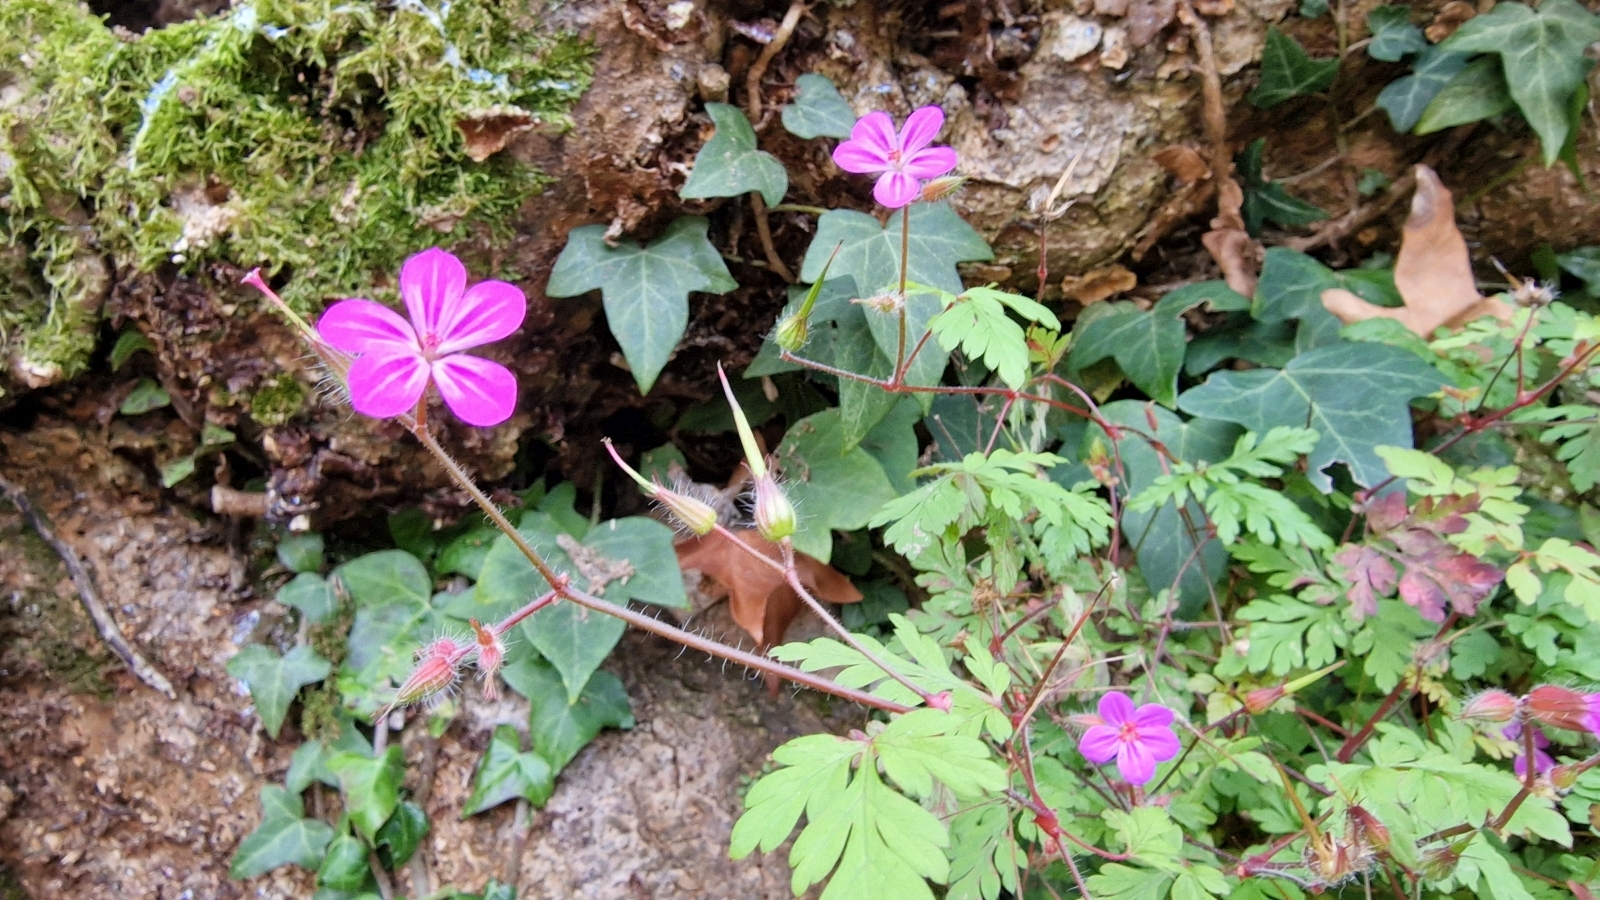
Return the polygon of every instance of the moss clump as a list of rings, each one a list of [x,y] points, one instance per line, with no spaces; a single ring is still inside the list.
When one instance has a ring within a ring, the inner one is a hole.
[[[261,389],[250,396],[250,416],[258,423],[265,426],[275,426],[284,424],[301,408],[306,397],[305,390],[296,379],[287,375],[281,375],[272,379]]]
[[[168,263],[193,272],[214,261],[295,271],[285,297],[302,311],[316,308],[325,297],[369,294],[375,276],[394,271],[404,255],[441,241],[441,234],[497,232],[544,180],[540,173],[502,155],[485,157],[485,136],[510,127],[565,125],[565,113],[590,82],[592,49],[571,36],[549,36],[516,4],[499,0],[448,0],[434,7],[425,0],[241,0],[230,12],[132,36],[115,32],[87,10],[67,0],[4,0],[0,13],[0,232],[25,254],[0,259],[0,331],[16,373],[19,353],[70,376],[83,367],[109,282],[103,260],[146,272]]]

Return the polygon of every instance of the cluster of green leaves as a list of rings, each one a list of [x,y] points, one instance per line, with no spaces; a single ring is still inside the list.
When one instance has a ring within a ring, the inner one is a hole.
[[[480,519],[440,530],[417,510],[391,517],[390,530],[399,548],[366,553],[329,569],[322,538],[317,534],[284,535],[277,548],[278,561],[294,575],[277,590],[276,601],[296,611],[308,640],[283,651],[257,643],[242,648],[227,665],[229,673],[244,683],[270,737],[277,738],[301,689],[324,684],[306,699],[300,728],[307,741],[296,750],[284,787],[267,786],[262,793],[262,823],[241,843],[234,858],[233,876],[246,879],[290,862],[317,871],[322,900],[353,897],[376,890],[369,862],[372,852],[388,870],[405,864],[429,829],[427,815],[404,793],[405,758],[395,743],[376,753],[365,722],[388,702],[412,668],[414,651],[442,633],[464,634],[468,618],[496,622],[548,589],[508,538]],[[630,702],[618,677],[598,668],[622,634],[621,622],[556,603],[525,619],[514,632],[500,676],[531,707],[526,727],[498,726],[480,757],[463,817],[518,799],[540,807],[549,799],[559,772],[605,728],[632,728]],[[574,489],[565,483],[546,493],[541,486],[528,491],[512,517],[524,537],[540,546],[553,566],[596,594],[621,602],[630,599],[681,607],[687,604],[668,528],[651,519],[630,518],[593,523],[573,510]],[[305,816],[301,795],[316,782],[341,792],[344,812],[332,824]],[[432,710],[425,723],[435,739],[448,728],[458,706],[449,699]],[[460,593],[438,592],[435,585],[461,576],[477,583]],[[483,896],[510,899],[510,888],[490,886]]]
[[[0,214],[0,233],[27,257],[26,277],[0,279],[0,308],[27,319],[15,333],[27,353],[60,362],[69,376],[81,368],[92,345],[103,284],[86,275],[85,253],[109,254],[116,263],[147,271],[176,261],[191,269],[211,260],[295,270],[284,297],[303,310],[329,296],[371,295],[373,272],[393,272],[406,254],[438,242],[440,231],[503,230],[523,201],[540,187],[542,175],[503,154],[474,162],[466,134],[478,117],[490,115],[559,124],[590,80],[590,49],[572,36],[554,36],[500,3],[464,0],[445,4],[261,0],[215,15],[121,37],[83,5],[67,0],[19,0],[0,9],[0,63],[20,93],[0,106],[0,152],[10,161],[0,183],[11,200]]]

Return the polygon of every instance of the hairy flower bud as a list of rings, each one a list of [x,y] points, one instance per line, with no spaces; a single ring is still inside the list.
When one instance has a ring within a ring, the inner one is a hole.
[[[1282,684],[1253,690],[1245,695],[1243,702],[1246,710],[1253,715],[1263,713],[1267,711],[1287,694]]]
[[[1469,721],[1478,721],[1494,723],[1507,723],[1516,715],[1518,703],[1517,698],[1505,691],[1492,689],[1477,694],[1465,702],[1459,714],[1459,718]]]
[[[456,682],[462,662],[473,647],[450,636],[441,636],[419,650],[417,654],[417,665],[399,688],[395,698],[380,715],[380,719],[396,708],[434,699],[450,689]]]
[[[765,473],[756,479],[755,490],[754,521],[759,534],[769,541],[776,542],[792,536],[797,528],[797,516],[794,508],[782,489],[770,473]]]
[[[1580,692],[1557,685],[1541,685],[1531,690],[1524,698],[1523,707],[1528,717],[1544,725],[1574,731],[1590,731],[1594,726],[1594,715],[1587,696]]]
[[[968,178],[964,176],[954,175],[947,175],[927,181],[922,185],[921,200],[925,202],[935,202],[946,199],[958,191],[966,182]]]
[[[1390,831],[1376,817],[1359,805],[1351,805],[1348,810],[1349,827],[1351,836],[1356,842],[1378,852],[1387,852],[1392,842]]]
[[[497,674],[505,659],[505,647],[500,635],[493,629],[484,626],[475,619],[471,619],[470,624],[475,634],[477,646],[476,664],[484,684],[483,691],[484,698],[491,701],[498,700],[498,689]]]
[[[804,346],[809,336],[808,316],[798,312],[779,320],[773,335],[773,340],[782,350],[793,353]]]
[[[694,534],[702,536],[712,531],[718,521],[717,512],[711,505],[699,499],[656,485],[655,498],[677,521]]]

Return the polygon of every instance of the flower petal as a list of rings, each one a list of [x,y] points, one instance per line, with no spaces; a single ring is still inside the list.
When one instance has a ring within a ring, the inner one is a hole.
[[[353,362],[347,375],[347,383],[352,405],[357,412],[376,418],[388,418],[414,410],[426,387],[429,371],[427,363],[413,350],[402,352],[367,352]]]
[[[1177,755],[1181,749],[1181,745],[1175,734],[1168,727],[1150,728],[1138,727],[1137,732],[1137,740],[1157,761],[1165,761],[1171,759]]]
[[[1139,728],[1166,728],[1170,726],[1174,718],[1174,714],[1172,710],[1160,704],[1146,704],[1139,707],[1132,717]]]
[[[423,340],[429,335],[441,335],[442,312],[456,305],[466,290],[467,273],[464,266],[456,256],[438,248],[432,248],[414,255],[405,261],[400,272],[399,287],[414,326]]]
[[[917,179],[903,172],[891,171],[880,176],[874,188],[873,194],[876,201],[887,208],[896,209],[909,205],[921,196],[921,184]]]
[[[1098,711],[1101,717],[1110,725],[1114,727],[1119,726],[1133,718],[1135,714],[1134,705],[1128,696],[1120,692],[1111,692],[1102,696],[1098,704]]]
[[[445,355],[500,340],[515,332],[521,325],[526,314],[527,302],[522,290],[506,282],[491,280],[475,284],[455,303],[446,305],[440,312],[438,354]]]
[[[922,149],[908,156],[902,166],[903,171],[917,178],[926,180],[939,177],[954,169],[958,161],[958,155],[952,148],[940,146]]]
[[[866,142],[854,141],[846,141],[839,144],[833,151],[832,158],[838,167],[847,172],[858,174],[866,174],[882,172],[890,168],[888,157],[878,148]]]
[[[1147,748],[1139,742],[1127,742],[1122,744],[1117,756],[1117,766],[1126,781],[1135,785],[1143,785],[1153,778],[1155,771],[1155,762]]]
[[[317,330],[322,339],[335,348],[347,353],[358,355],[370,352],[397,353],[403,348],[416,353],[418,346],[415,331],[398,313],[371,300],[358,298],[342,300],[329,307],[318,319]]]
[[[441,396],[454,414],[468,424],[483,427],[497,425],[510,417],[516,407],[517,383],[514,375],[501,364],[479,357],[458,353],[434,361],[431,371]]]
[[[898,149],[899,145],[893,121],[887,113],[880,111],[873,111],[859,119],[853,127],[850,138],[851,142],[860,144],[882,156],[886,161],[892,151]]]
[[[1091,762],[1098,764],[1107,762],[1117,755],[1122,744],[1117,729],[1106,726],[1093,726],[1086,731],[1080,741],[1079,748],[1080,753]]]
[[[939,106],[930,105],[919,108],[910,115],[900,133],[899,146],[903,155],[910,156],[930,144],[942,128],[945,118],[943,111]]]

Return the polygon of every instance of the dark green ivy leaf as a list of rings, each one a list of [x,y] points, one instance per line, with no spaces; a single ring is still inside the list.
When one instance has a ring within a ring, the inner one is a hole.
[[[1429,46],[1420,28],[1410,22],[1410,6],[1376,6],[1368,12],[1367,24],[1372,36],[1367,49],[1369,55],[1374,59],[1386,62],[1398,62],[1406,55],[1425,51]]]
[[[263,723],[270,736],[276,740],[289,706],[302,686],[319,682],[328,676],[332,666],[309,646],[299,645],[282,657],[266,646],[250,645],[241,649],[227,664],[228,673],[246,684]]]
[[[1309,457],[1308,479],[1322,492],[1332,491],[1332,479],[1324,470],[1335,462],[1345,463],[1357,484],[1370,487],[1388,478],[1387,468],[1374,450],[1381,445],[1412,447],[1410,400],[1439,390],[1444,378],[1432,367],[1408,351],[1386,345],[1370,343],[1340,343],[1303,352],[1281,370],[1265,369],[1213,373],[1205,383],[1183,393],[1178,407],[1195,416],[1227,420],[1263,434],[1276,426],[1309,427],[1318,431],[1319,441]]]
[[[530,701],[530,734],[535,751],[549,763],[554,773],[559,773],[579,751],[606,727],[633,728],[634,721],[625,690],[616,676],[604,671],[594,672],[576,703],[569,703],[560,675],[544,660],[524,657],[507,665],[503,671],[505,682]]]
[[[781,203],[788,186],[787,174],[782,164],[773,155],[757,149],[756,135],[744,113],[736,107],[723,103],[706,103],[706,111],[715,125],[715,132],[698,153],[689,177],[679,192],[684,199],[739,196],[757,190],[770,207]]]
[[[1413,63],[1413,73],[1388,84],[1379,94],[1375,103],[1388,114],[1393,128],[1400,133],[1410,132],[1416,125],[1431,102],[1458,73],[1467,66],[1471,54],[1452,52],[1433,45],[1423,51]]]
[[[784,107],[781,116],[785,129],[803,139],[812,139],[822,136],[844,139],[849,137],[856,120],[854,112],[829,78],[818,74],[805,74],[796,79],[797,95],[793,102]]]
[[[521,738],[515,727],[502,725],[496,728],[489,744],[479,762],[473,781],[473,791],[462,810],[462,819],[518,797],[526,799],[536,807],[542,807],[548,800],[553,789],[554,774],[548,762],[537,753],[521,750]]]
[[[1262,56],[1260,85],[1248,95],[1249,101],[1258,108],[1267,109],[1293,98],[1322,91],[1331,85],[1338,71],[1339,62],[1337,58],[1311,59],[1299,43],[1274,26],[1269,27]]]
[[[317,883],[321,886],[338,890],[354,891],[363,887],[370,876],[367,847],[357,838],[346,833],[335,839],[329,847],[317,874]]]
[[[701,217],[683,217],[674,221],[658,239],[644,248],[633,240],[621,240],[614,249],[605,243],[605,225],[586,226],[572,230],[550,276],[546,292],[550,297],[573,297],[599,288],[611,332],[619,342],[641,392],[648,393],[681,337],[687,323],[689,292],[727,293],[737,287],[718,251],[707,239],[708,221]]]
[[[418,805],[409,800],[401,803],[385,824],[377,832],[375,841],[381,862],[387,869],[396,870],[410,859],[429,829],[429,821],[425,811]]]
[[[260,825],[240,842],[231,862],[230,877],[237,879],[251,878],[288,863],[294,863],[310,870],[320,864],[334,831],[321,821],[304,817],[304,808],[299,796],[274,785],[268,785],[261,789],[260,800],[262,819]]]
[[[399,807],[399,795],[404,775],[404,757],[400,746],[391,744],[380,757],[371,757],[355,752],[340,752],[327,761],[327,768],[338,778],[346,812],[357,829],[372,843],[378,832]]]
[[[316,531],[298,534],[286,534],[280,541],[276,549],[276,556],[284,566],[297,573],[315,573],[320,571],[324,561],[324,539]]]
[[[1429,134],[1448,128],[1497,116],[1510,110],[1514,105],[1499,64],[1493,56],[1485,56],[1475,60],[1458,73],[1432,100],[1422,114],[1415,127],[1416,134]]]
[[[1269,220],[1283,227],[1299,227],[1328,218],[1327,213],[1315,205],[1291,196],[1282,185],[1264,178],[1262,172],[1262,155],[1266,141],[1264,137],[1251,142],[1236,161],[1241,178],[1244,199],[1241,211],[1248,231],[1253,235],[1258,235],[1263,222]]]

